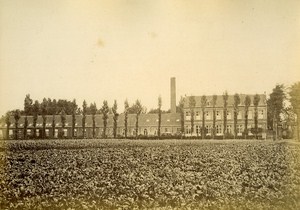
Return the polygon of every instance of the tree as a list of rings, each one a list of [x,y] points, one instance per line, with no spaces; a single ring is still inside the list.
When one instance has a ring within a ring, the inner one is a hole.
[[[216,133],[216,109],[217,95],[213,95],[212,101],[213,113],[213,121],[212,132],[212,136],[214,140]]]
[[[20,110],[18,109],[14,111],[13,110],[13,114],[15,122],[15,138],[17,141],[18,137],[18,126],[19,120],[21,116]]]
[[[300,120],[300,82],[296,82],[298,83],[294,83],[290,88],[289,94],[290,96],[290,101],[294,114],[295,112],[296,117],[297,135],[297,139],[300,140],[299,132]]]
[[[257,140],[258,136],[258,105],[260,100],[260,96],[257,94],[256,93],[253,99],[254,111],[254,121],[255,137]]]
[[[284,89],[284,85],[280,84],[282,85],[277,84],[270,95],[269,99],[267,100],[268,122],[268,127],[272,129],[275,134],[275,139],[279,138],[278,137],[278,125],[280,121],[280,115],[282,114],[284,107],[284,100],[286,99],[286,95]]]
[[[10,112],[7,112],[5,116],[5,121],[7,129],[6,130],[6,138],[9,139],[9,128],[11,124],[10,119]]]
[[[86,101],[84,99],[82,107],[82,116],[83,114],[82,121],[82,128],[83,138],[85,138],[85,125],[86,119],[87,105]]]
[[[32,109],[33,113],[33,137],[36,138],[37,138],[36,133],[36,125],[38,117],[40,106],[39,102],[37,101],[39,100],[36,100],[33,106],[33,111]]]
[[[160,95],[158,98],[158,130],[157,135],[158,133],[158,138],[160,138],[161,134],[161,114],[162,114],[161,110],[162,104],[162,99]]]
[[[95,116],[97,112],[97,107],[95,102],[93,103],[91,103],[90,106],[90,112],[92,116],[92,135],[94,139],[95,137],[96,132],[95,131],[96,127]]]
[[[134,108],[136,116],[136,130],[135,128],[136,132],[135,133],[137,139],[138,135],[139,121],[139,117],[143,109],[143,108],[140,101],[138,100],[136,100],[136,102],[134,106]]]
[[[127,98],[124,103],[124,132],[125,138],[127,138],[128,126],[128,114],[129,106]]]
[[[107,123],[109,110],[108,103],[105,99],[103,102],[103,104],[101,110],[103,122],[103,130],[102,137],[105,138],[106,138],[106,133]]]
[[[204,133],[206,133],[205,130],[205,110],[207,102],[207,99],[205,95],[204,94],[201,98],[201,102],[202,116],[202,126],[201,133],[202,139],[204,139],[206,134]]]
[[[244,103],[245,105],[245,128],[244,130],[246,140],[248,136],[248,113],[251,102],[251,100],[250,96],[246,95]]]
[[[61,133],[60,137],[63,138],[65,134],[64,133],[65,126],[66,120],[66,113],[64,109],[62,109],[60,113],[62,128],[61,129]]]
[[[226,90],[225,93],[223,95],[223,121],[224,119],[223,128],[223,138],[224,140],[227,136],[227,114],[228,110],[227,112],[228,100],[228,94]]]
[[[76,103],[76,99],[73,99],[72,104],[72,138],[74,138],[75,134],[76,118],[76,112],[78,108],[77,104]]]
[[[52,115],[52,135],[54,138],[55,134],[55,122],[56,124],[55,120],[55,116],[57,112],[57,106],[56,99],[54,99],[51,104],[51,108],[50,108]]]
[[[234,102],[233,106],[234,112],[234,138],[236,138],[238,133],[237,128],[237,118],[239,110],[240,98],[239,94],[236,93],[234,96]]]
[[[46,98],[44,98],[41,104],[41,111],[43,122],[42,138],[44,139],[46,137],[45,132],[46,134],[45,130],[46,132],[46,125],[47,115],[46,117],[47,113],[47,106],[48,106],[47,104],[48,102]]]
[[[118,115],[117,108],[117,102],[115,99],[114,102],[112,109],[113,115],[113,135],[115,139],[117,136],[117,124],[119,113]]]
[[[189,99],[189,106],[191,117],[191,135],[193,135],[194,129],[194,115],[195,115],[194,111],[196,104],[195,98],[194,96],[190,96]]]
[[[179,103],[179,107],[178,105],[180,115],[181,129],[181,135],[184,134],[184,102],[185,102],[183,97],[181,97]]]
[[[95,137],[96,132],[95,131],[96,127],[95,116],[97,112],[97,107],[95,102],[90,104],[90,109],[92,117],[92,123],[93,123],[92,127],[93,125],[92,130],[92,135],[94,139]]]
[[[24,112],[25,116],[24,121],[24,139],[27,139],[27,133],[28,121],[27,116],[31,114],[33,100],[31,99],[29,94],[27,94],[24,101]]]

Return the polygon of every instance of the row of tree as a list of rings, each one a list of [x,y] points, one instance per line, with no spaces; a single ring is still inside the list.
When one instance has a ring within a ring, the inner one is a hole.
[[[92,115],[92,135],[94,139],[96,136],[96,123],[95,118],[96,114],[101,114],[103,122],[103,128],[102,137],[105,138],[107,137],[106,133],[108,117],[111,112],[113,115],[113,135],[115,139],[117,135],[118,118],[119,114],[117,110],[118,108],[117,101],[115,100],[112,108],[109,108],[108,103],[105,99],[101,108],[97,109],[96,103],[91,103],[89,107],[84,99],[82,109],[78,108],[77,104],[75,99],[71,102],[64,100],[58,100],[64,103],[56,103],[56,100],[51,101],[51,100],[44,99],[41,104],[36,100],[34,104],[29,94],[25,96],[24,104],[24,110],[19,110],[19,109],[8,112],[5,117],[5,122],[7,126],[7,132],[6,136],[9,136],[9,128],[11,124],[10,120],[10,116],[14,116],[15,130],[15,139],[18,139],[19,121],[22,115],[24,118],[24,125],[23,129],[24,133],[23,135],[26,140],[28,137],[27,131],[28,125],[28,116],[33,116],[33,138],[37,138],[37,123],[38,115],[42,115],[42,130],[41,137],[46,139],[46,123],[48,115],[52,115],[52,135],[55,135],[56,120],[55,115],[59,114],[61,118],[61,127],[59,137],[64,137],[64,130],[66,122],[66,115],[72,115],[72,133],[71,135],[73,139],[75,136],[76,115],[81,114],[82,116],[83,138],[85,135],[86,118],[87,114]],[[136,136],[137,138],[139,124],[138,123],[139,117],[141,113],[145,112],[146,109],[142,105],[138,99],[131,107],[126,99],[124,103],[125,110],[124,111],[125,117],[124,121],[125,129],[125,136],[127,139],[128,127],[128,114],[136,114]]]
[[[108,115],[113,113],[113,135],[116,139],[117,133],[117,124],[119,113],[116,99],[111,109],[105,99],[101,108],[97,109],[96,103],[92,103],[88,107],[85,100],[81,108],[77,106],[75,98],[73,101],[61,100],[53,100],[44,98],[41,104],[36,100],[33,104],[33,100],[27,94],[24,101],[24,110],[15,110],[7,113],[5,118],[8,129],[10,125],[9,116],[13,115],[15,120],[15,126],[18,130],[18,123],[22,114],[24,117],[24,138],[27,138],[27,131],[28,123],[27,116],[33,116],[33,137],[36,138],[36,126],[38,115],[41,115],[43,120],[42,138],[45,138],[45,130],[47,117],[52,114],[52,125],[53,137],[55,130],[55,115],[60,114],[62,127],[60,136],[63,136],[63,131],[65,127],[66,115],[72,115],[72,137],[74,137],[74,132],[76,121],[76,115],[81,114],[82,116],[83,136],[85,136],[86,115],[92,115],[93,125],[93,130],[92,134],[94,138],[96,134],[95,127],[96,129],[95,114],[102,114],[103,126],[102,138],[106,138],[106,132]],[[300,81],[291,86],[288,93],[283,85],[276,85],[269,97],[267,101],[268,128],[274,131],[277,138],[278,126],[282,120],[288,121],[292,126],[296,121],[297,127],[297,136],[299,140],[300,92]],[[146,108],[142,106],[138,99],[131,107],[126,99],[124,103],[124,116],[125,138],[127,138],[128,132],[128,114],[136,114],[136,123],[135,129],[136,138],[138,135],[139,119],[140,113],[146,113]],[[223,95],[223,138],[228,137],[227,126],[228,96],[227,90]],[[248,132],[248,115],[251,102],[250,96],[246,96],[244,100],[244,133],[245,138],[247,138]],[[239,94],[235,94],[233,106],[234,112],[234,126],[233,131],[234,137],[237,137],[237,118],[241,101]],[[257,93],[253,98],[254,110],[254,132],[256,138],[258,134],[258,105],[260,101],[260,97]],[[154,113],[158,114],[158,139],[161,135],[161,114],[169,111],[162,111],[162,99],[159,95],[157,109],[153,109],[148,113]],[[188,103],[191,116],[190,125],[191,123],[191,133],[194,134],[194,122],[196,101],[194,96],[190,96]],[[201,135],[204,139],[206,130],[205,123],[205,111],[207,104],[207,98],[204,94],[201,98],[202,120]],[[181,133],[185,134],[184,121],[184,110],[185,98],[181,97],[177,109],[180,114],[181,122]],[[213,95],[212,100],[213,114],[212,137],[215,138],[216,132],[216,108],[217,96]],[[290,102],[290,106],[285,106],[286,99]],[[18,132],[15,132],[15,138],[18,138]]]

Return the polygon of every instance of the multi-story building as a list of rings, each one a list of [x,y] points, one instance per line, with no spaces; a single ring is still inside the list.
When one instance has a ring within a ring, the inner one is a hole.
[[[189,96],[185,96],[184,113],[184,119],[181,119],[180,113],[176,112],[176,89],[175,78],[171,78],[170,91],[171,98],[170,113],[162,113],[161,122],[161,135],[181,135],[181,120],[184,120],[184,131],[183,135],[188,136],[201,136],[202,121],[201,96],[195,96],[196,105],[194,109],[195,113],[194,122],[194,133],[191,133],[191,120],[189,104]],[[64,129],[62,129],[61,117],[58,115],[54,115],[54,126],[53,124],[53,115],[46,116],[45,134],[47,138],[59,138],[59,133],[63,133],[66,138],[72,137],[72,116],[67,114]],[[158,114],[141,114],[139,118],[138,135],[147,136],[156,136],[158,129]],[[5,122],[0,122],[0,138],[14,138],[16,131],[20,139],[24,138],[24,116],[22,116],[19,121],[17,130],[15,126],[14,118],[10,117],[11,124],[8,129]],[[93,124],[91,115],[86,116],[84,132],[83,132],[82,115],[76,115],[76,120],[74,130],[74,137],[82,138],[84,133],[84,138],[93,138]],[[267,116],[266,95],[260,95],[260,100],[258,108],[258,127],[262,129],[262,133],[266,132]],[[223,136],[223,100],[222,96],[218,96],[215,108],[216,110],[216,136]],[[205,117],[206,137],[211,136],[212,132],[213,117],[212,96],[207,96],[207,102],[205,110]],[[233,133],[233,96],[229,94],[227,110],[227,133]],[[240,94],[241,102],[239,106],[238,121],[237,125],[238,133],[241,136],[244,131],[244,101],[245,95]],[[136,114],[128,114],[128,129],[127,136],[132,137],[136,135]],[[117,137],[124,137],[125,133],[125,116],[122,112],[117,119]],[[103,124],[102,115],[95,115],[95,138],[102,138]],[[254,116],[253,95],[250,95],[252,103],[249,109],[248,116],[248,121],[249,135],[252,135],[251,130],[254,126]],[[106,133],[108,137],[113,137],[113,115],[109,114]],[[38,116],[36,127],[36,136],[40,138],[43,128],[43,121],[41,116]],[[27,136],[33,136],[33,116],[28,116]]]
[[[218,95],[215,106],[214,108],[212,102],[213,96],[206,96],[207,101],[204,112],[205,132],[207,136],[212,136],[213,120],[213,112],[215,109],[215,132],[216,136],[224,136],[224,103],[222,95]],[[201,106],[201,96],[194,96],[196,104],[194,110],[194,134],[191,133],[191,110],[189,106],[189,98],[192,96],[186,96],[185,99],[184,111],[185,125],[185,134],[189,136],[190,135],[201,135],[202,122],[203,114]],[[267,126],[267,113],[266,94],[259,94],[260,100],[257,108],[258,112],[258,127],[260,131],[259,135],[264,137],[266,132]],[[237,135],[241,137],[245,130],[245,105],[244,103],[246,95],[244,94],[239,94],[240,100],[240,104],[238,105],[237,126]],[[228,95],[227,106],[227,110],[226,131],[229,136],[234,134],[234,95]],[[247,130],[250,137],[254,134],[252,132],[255,124],[254,120],[255,116],[255,110],[253,102],[254,95],[247,95],[250,96],[251,102],[250,106],[248,110],[248,128]]]

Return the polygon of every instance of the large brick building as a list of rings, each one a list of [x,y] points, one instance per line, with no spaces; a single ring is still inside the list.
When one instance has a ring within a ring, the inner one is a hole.
[[[213,108],[212,101],[213,96],[206,96],[207,100],[204,114],[205,118],[206,135],[210,136],[212,135],[213,121],[213,109],[215,109],[216,117],[216,121],[215,126],[216,136],[223,136],[224,130],[224,104],[222,95],[218,95],[217,98],[215,108]],[[194,109],[194,134],[191,134],[191,114],[189,106],[189,97],[191,96],[186,96],[185,99],[184,111],[185,123],[185,131],[186,135],[201,135],[202,119],[201,96],[195,96],[196,105]],[[261,93],[260,98],[258,106],[258,127],[261,131],[259,135],[264,137],[266,132],[267,126],[267,112],[266,95]],[[244,103],[246,95],[240,93],[240,103],[238,107],[237,124],[237,135],[241,137],[245,129],[245,105]],[[228,134],[234,134],[234,110],[233,106],[234,102],[234,98],[233,94],[228,96],[227,115],[227,122],[226,129]],[[251,99],[251,104],[249,108],[248,115],[248,135],[252,136],[251,128],[254,128],[254,108],[253,101],[254,95],[249,95]]]
[[[180,113],[176,112],[176,89],[175,78],[171,78],[170,89],[171,100],[170,109],[170,113],[162,113],[161,126],[161,135],[177,135],[181,134],[181,117]],[[195,106],[194,129],[194,133],[191,133],[191,121],[189,103],[189,96],[185,96],[184,113],[184,136],[197,136],[201,135],[202,120],[201,105],[201,96],[195,96],[196,106]],[[139,118],[139,124],[138,135],[145,136],[156,136],[158,128],[158,114],[141,114]],[[24,117],[22,116],[19,121],[18,130],[16,130],[13,116],[9,119],[11,123],[7,133],[7,126],[4,122],[0,122],[0,138],[12,138],[15,136],[15,132],[18,132],[18,137],[23,139],[24,129]],[[86,115],[85,130],[83,133],[82,119],[82,115],[76,115],[76,121],[74,131],[74,137],[82,138],[84,133],[86,138],[92,138],[93,124],[91,115]],[[53,126],[53,116],[49,114],[46,118],[46,133],[47,138],[58,138],[59,134],[62,129],[61,119],[59,115],[55,115],[55,126]],[[265,136],[263,135],[266,131],[267,117],[266,97],[264,94],[260,96],[260,102],[258,108],[258,125],[261,131],[260,135]],[[218,96],[215,108],[216,110],[216,136],[223,136],[223,100],[222,96]],[[205,117],[206,137],[210,137],[212,133],[213,117],[212,96],[207,96],[207,102],[205,112]],[[227,133],[233,133],[233,96],[229,94],[227,112]],[[239,106],[239,111],[237,127],[238,129],[238,135],[241,136],[244,130],[244,101],[245,95],[240,94],[241,102]],[[103,130],[103,121],[101,115],[95,115],[95,138],[101,138]],[[135,136],[136,116],[135,114],[128,114],[128,137]],[[72,116],[67,114],[64,132],[64,136],[68,138],[72,137]],[[125,129],[124,122],[124,114],[122,113],[118,116],[117,136],[120,137],[124,136]],[[253,99],[254,95],[250,95],[251,99],[251,104],[248,115],[248,128],[254,128],[254,112]],[[113,115],[111,114],[108,118],[107,128],[106,133],[108,137],[113,137]],[[36,127],[36,136],[40,138],[43,126],[42,116],[38,116]],[[33,120],[32,116],[28,116],[28,122],[27,133],[29,137],[33,135]],[[252,136],[251,129],[249,130],[249,135]]]

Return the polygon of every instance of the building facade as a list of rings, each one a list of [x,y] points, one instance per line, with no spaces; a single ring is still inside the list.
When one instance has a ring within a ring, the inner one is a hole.
[[[213,96],[206,96],[207,100],[204,113],[205,131],[205,135],[208,137],[212,136],[213,128],[213,112],[215,109],[215,136],[224,136],[224,103],[222,95],[218,95],[217,98],[215,108],[212,103]],[[201,96],[194,96],[196,103],[194,110],[194,133],[191,132],[191,110],[189,106],[189,100],[191,96],[186,96],[185,99],[184,111],[185,129],[185,135],[190,136],[197,136],[201,135],[202,122],[203,114],[201,106]],[[260,100],[257,108],[258,114],[257,118],[258,122],[258,126],[259,134],[260,138],[266,138],[267,124],[267,111],[266,94],[259,94]],[[234,138],[234,95],[228,95],[227,106],[227,110],[226,131],[229,137]],[[237,126],[237,137],[242,137],[245,130],[245,105],[244,103],[246,95],[244,93],[239,95],[241,103],[238,105]],[[248,136],[254,136],[253,130],[255,126],[255,107],[253,103],[254,95],[247,95],[250,96],[251,102],[250,106],[248,110],[248,121],[247,126]]]

